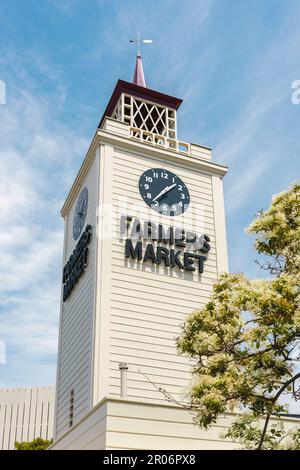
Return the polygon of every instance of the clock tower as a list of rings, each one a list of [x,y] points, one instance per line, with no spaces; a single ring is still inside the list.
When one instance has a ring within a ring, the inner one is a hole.
[[[61,211],[64,222],[63,268],[56,398],[54,449],[163,448],[199,448],[204,433],[193,427],[190,416],[179,404],[185,401],[193,365],[188,359],[177,354],[175,340],[187,315],[207,303],[214,283],[227,268],[227,252],[223,192],[223,178],[227,170],[224,166],[212,161],[210,148],[183,141],[178,137],[177,116],[182,100],[146,87],[141,58],[138,53],[133,83],[118,80],[90,146]]]

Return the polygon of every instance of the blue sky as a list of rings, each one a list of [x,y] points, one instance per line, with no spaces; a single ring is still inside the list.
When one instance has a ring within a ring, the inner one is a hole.
[[[243,230],[252,220],[257,210],[268,206],[272,194],[280,192],[299,177],[300,141],[299,137],[300,105],[291,104],[292,82],[300,79],[300,0],[294,0],[181,0],[168,1],[49,0],[37,1],[2,0],[0,22],[0,80],[6,81],[6,105],[0,105],[0,331],[0,341],[6,341],[7,365],[0,365],[0,386],[42,385],[55,382],[56,359],[62,251],[62,222],[59,211],[75,176],[117,79],[131,80],[135,61],[135,48],[127,42],[140,30],[143,36],[153,38],[155,44],[144,48],[143,57],[145,75],[149,87],[184,99],[179,116],[179,138],[212,147],[214,160],[229,165],[229,173],[225,180],[225,190],[230,270],[246,272],[251,277],[264,275],[254,262],[253,240]]]

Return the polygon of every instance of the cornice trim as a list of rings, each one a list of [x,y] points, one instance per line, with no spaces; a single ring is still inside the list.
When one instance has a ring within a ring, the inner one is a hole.
[[[121,150],[125,150],[159,159],[163,157],[171,162],[193,168],[197,168],[207,174],[221,177],[225,176],[228,170],[226,166],[199,157],[191,156],[187,156],[180,153],[158,148],[146,143],[136,141],[131,138],[120,136],[104,130],[97,130],[94,136],[85,158],[79,170],[74,182],[63,206],[61,210],[62,217],[65,217],[78,192],[78,188],[83,180],[91,164],[97,148],[101,144],[111,145]]]

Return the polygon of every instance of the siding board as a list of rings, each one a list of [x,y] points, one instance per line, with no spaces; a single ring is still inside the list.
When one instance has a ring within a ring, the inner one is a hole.
[[[69,393],[74,388],[74,423],[78,420],[90,409],[91,399],[91,385],[92,341],[92,332],[94,308],[94,282],[95,276],[94,255],[96,248],[96,233],[97,187],[96,156],[95,154],[88,171],[78,190],[77,196],[65,220],[66,228],[66,244],[64,264],[66,263],[76,245],[77,241],[73,240],[73,217],[78,197],[84,187],[88,188],[88,206],[85,225],[91,224],[93,229],[92,238],[89,247],[89,257],[88,266],[67,301],[62,304],[60,340],[60,354],[57,381],[56,433],[56,438],[68,430],[69,416]]]
[[[0,450],[13,450],[16,441],[30,441],[38,437],[50,440],[53,436],[53,424],[54,406],[55,386],[47,387],[15,388],[4,389],[0,389]]]

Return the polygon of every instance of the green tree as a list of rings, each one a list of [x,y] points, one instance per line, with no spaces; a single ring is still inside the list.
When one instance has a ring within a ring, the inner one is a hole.
[[[15,449],[18,450],[45,450],[52,444],[53,440],[45,440],[39,437],[29,442],[22,441],[24,442],[15,442]]]
[[[244,274],[224,274],[214,286],[210,300],[202,309],[191,314],[185,323],[177,343],[179,352],[189,356],[194,360],[193,380],[190,390],[191,408],[195,410],[195,421],[203,428],[207,428],[213,424],[221,414],[232,409],[237,409],[242,413],[229,429],[227,436],[243,443],[246,448],[264,449],[283,448],[299,448],[300,437],[299,430],[295,430],[288,438],[284,430],[270,420],[273,415],[277,416],[288,411],[287,405],[283,405],[283,395],[289,393],[296,399],[300,398],[299,342],[300,334],[300,185],[294,184],[288,190],[273,197],[269,210],[259,212],[256,218],[247,230],[250,234],[256,234],[255,246],[258,253],[264,257],[262,267],[271,273],[270,278],[250,280]]]

